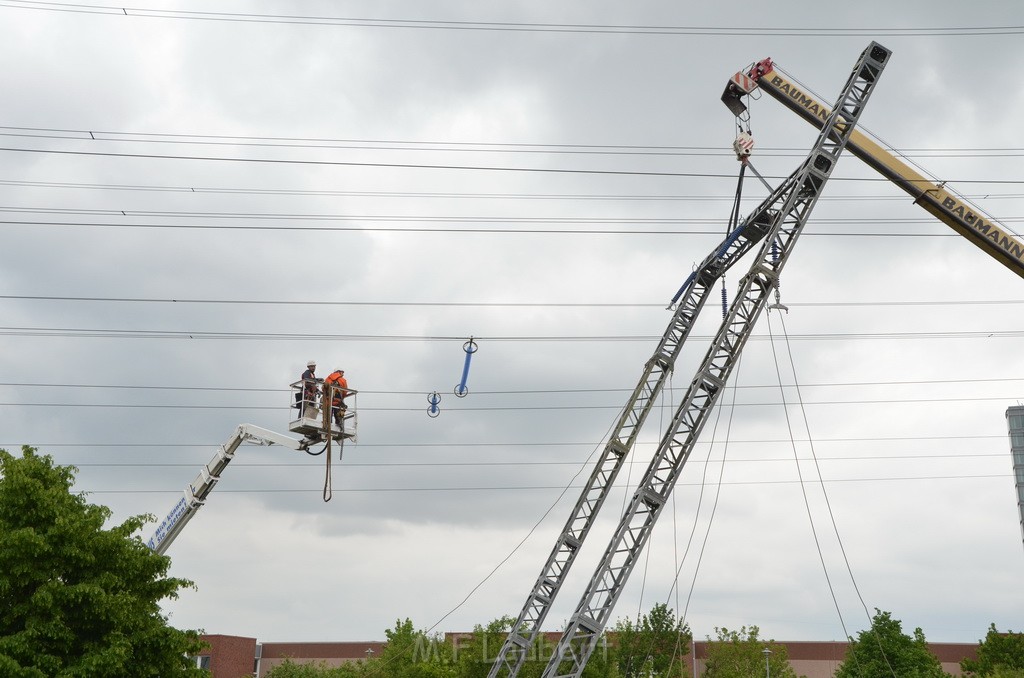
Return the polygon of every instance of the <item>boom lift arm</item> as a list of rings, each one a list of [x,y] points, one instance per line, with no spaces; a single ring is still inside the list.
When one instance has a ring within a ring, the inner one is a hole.
[[[656,452],[580,602],[544,671],[544,678],[579,677],[606,626],[612,610],[697,439],[710,412],[721,393],[758,316],[762,312],[784,266],[889,57],[890,51],[874,42],[863,52],[808,158],[778,194],[776,203],[767,210],[771,215],[769,239],[741,283],[740,294],[731,307]]]
[[[1024,277],[1024,242],[960,197],[916,171],[859,130],[854,130],[848,142],[849,150],[912,197],[916,203],[1019,276]],[[759,88],[820,129],[830,112],[829,108],[809,95],[780,71],[770,59],[765,59],[734,75],[722,96],[723,101],[738,118],[747,110],[741,98]]]
[[[162,555],[189,521],[203,505],[241,444],[248,443],[265,446],[277,445],[316,456],[327,452],[327,474],[324,492],[325,502],[329,499],[330,477],[330,444],[333,439],[344,445],[345,440],[356,441],[357,418],[355,402],[358,391],[332,385],[321,394],[318,389],[311,393],[302,380],[290,384],[293,394],[289,401],[291,408],[297,410],[295,417],[289,424],[289,431],[305,435],[301,441],[251,424],[242,424],[218,450],[210,462],[203,467],[198,475],[185,489],[183,495],[155,530],[147,545],[158,554]],[[343,397],[352,399],[346,409],[334,405],[334,401]],[[310,444],[325,442],[324,450],[314,453],[309,451]]]
[[[303,449],[301,441],[249,424],[242,424],[217,451],[211,461],[204,466],[196,477],[185,489],[183,495],[155,530],[147,545],[159,555],[164,554],[185,526],[204,504],[206,499],[219,480],[222,473],[233,458],[238,447],[245,442],[266,446],[276,444],[297,451]]]

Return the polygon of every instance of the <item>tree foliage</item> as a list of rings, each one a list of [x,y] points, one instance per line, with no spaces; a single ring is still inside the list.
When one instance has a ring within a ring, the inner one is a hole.
[[[358,662],[353,665],[347,664],[340,667],[330,667],[325,662],[313,663],[300,663],[294,662],[290,659],[285,659],[283,663],[276,666],[266,674],[267,678],[357,678],[362,675],[362,662]]]
[[[940,661],[928,649],[925,637],[921,629],[916,627],[912,636],[904,635],[900,621],[893,619],[889,613],[877,609],[870,629],[859,633],[856,640],[851,638],[846,657],[835,674],[835,678],[890,678],[894,675],[918,678],[944,678],[950,675],[942,670]]]
[[[486,626],[476,625],[470,637],[458,638],[454,641],[457,664],[457,677],[462,678],[486,678],[505,640],[515,621],[511,616],[505,616],[491,621]],[[544,666],[538,666],[536,654],[531,652],[527,654],[527,660],[523,665],[519,674],[522,678],[537,678]]]
[[[705,667],[701,675],[705,678],[744,678],[759,677],[769,673],[772,678],[796,678],[796,674],[789,664],[787,648],[771,640],[763,640],[759,638],[760,629],[755,624],[748,628],[744,626],[739,631],[715,627],[717,638],[713,641],[709,638]],[[765,648],[769,650],[766,660]]]
[[[658,603],[654,606],[649,613],[639,616],[635,623],[629,619],[620,619],[614,628],[615,664],[620,678],[646,678],[652,675],[668,678],[688,676],[685,658],[690,650],[692,638],[689,628],[667,605]]]
[[[486,678],[498,656],[509,633],[512,629],[516,620],[509,615],[493,620],[484,626],[476,625],[470,637],[456,640],[457,678]],[[526,657],[517,674],[518,678],[538,678],[542,675],[555,648],[553,643],[549,641],[545,634],[539,634],[533,644],[526,652]],[[609,672],[608,645],[603,636],[583,671],[582,678],[607,678]]]
[[[985,638],[979,642],[977,660],[964,659],[961,663],[961,669],[966,675],[990,678],[1024,678],[1024,633],[1016,633],[1009,631],[1002,633],[997,630],[994,624],[991,624]]]
[[[330,667],[320,663],[296,663],[288,660],[267,672],[267,678],[486,678],[515,620],[510,617],[501,617],[484,626],[477,625],[471,634],[454,637],[447,641],[443,635],[431,635],[416,629],[410,619],[396,620],[394,628],[385,631],[387,642],[379,657],[345,664],[340,667]],[[539,678],[553,649],[550,643],[541,638],[518,674],[519,678]],[[616,678],[605,652],[607,645],[602,642],[584,670],[583,678]]]
[[[206,672],[189,665],[186,655],[198,653],[202,646],[197,632],[172,629],[158,607],[161,600],[175,598],[180,589],[192,583],[166,576],[170,559],[155,554],[133,534],[145,525],[145,517],[133,517],[107,530],[104,525],[111,515],[109,508],[88,503],[82,495],[72,493],[75,468],[54,465],[52,458],[24,446],[20,458],[0,449],[0,675],[12,678],[116,678],[207,676]]]
[[[366,664],[366,668],[370,675],[380,675],[392,678],[453,678],[453,661],[450,647],[444,641],[443,635],[430,636],[426,632],[416,629],[409,618],[403,621],[397,620],[394,628],[385,632],[387,643],[379,658],[370,659]]]

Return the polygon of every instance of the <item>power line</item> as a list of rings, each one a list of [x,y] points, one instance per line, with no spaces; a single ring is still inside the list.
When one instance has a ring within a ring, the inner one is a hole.
[[[751,26],[698,26],[619,24],[516,22],[501,21],[427,20],[282,14],[215,12],[158,9],[76,3],[47,2],[39,0],[4,0],[0,6],[41,11],[94,14],[131,18],[147,18],[297,25],[476,31],[533,32],[597,34],[732,36],[830,37],[893,36],[906,37],[952,37],[1013,35],[1024,32],[1022,26],[983,26],[882,28],[878,27],[852,28],[816,27],[812,28]]]
[[[0,327],[0,336],[71,338],[82,338],[206,340],[316,341],[419,342],[439,342],[464,341],[465,337],[460,335],[330,334],[298,333],[234,332],[198,330],[164,330],[84,328]],[[797,341],[865,340],[978,339],[1003,339],[1024,336],[1024,330],[981,330],[976,331],[922,332],[842,332],[794,334],[791,338]],[[477,339],[493,342],[649,342],[660,338],[655,335],[489,335],[479,334]],[[763,341],[769,338],[765,335],[756,334],[750,337],[750,341]],[[709,341],[711,335],[694,335],[694,339]]]
[[[733,157],[734,151],[717,146],[677,146],[663,145],[499,142],[477,141],[469,142],[424,140],[356,139],[219,135],[194,133],[130,132],[122,131],[0,126],[0,136],[35,139],[79,140],[93,142],[180,144],[184,145],[319,149],[372,150],[399,151],[549,154],[663,156],[678,157]],[[903,157],[921,156],[935,158],[1019,157],[1024,155],[1024,147],[996,147],[944,148],[943,147],[892,149]],[[762,146],[757,149],[760,156],[775,157],[805,157],[805,150],[797,147],[776,147]]]
[[[288,405],[232,405],[144,403],[127,403],[15,402],[0,402],[1,407],[37,407],[62,410],[72,408],[107,409],[135,409],[245,411],[278,411],[290,409]],[[815,406],[894,404],[985,402],[1002,402],[1013,400],[1014,396],[993,396],[976,397],[877,399],[808,401],[804,404]],[[596,410],[621,410],[621,404],[607,405],[546,405],[511,406],[450,406],[445,409],[447,413],[468,412],[506,412],[525,411],[540,412]],[[360,406],[358,411],[369,412],[423,412],[423,407]],[[786,404],[781,401],[766,401],[760,402],[737,403],[734,407],[774,407]]]
[[[36,228],[44,226],[85,228],[152,229],[207,231],[220,230],[266,232],[284,231],[291,232],[351,232],[457,234],[512,235],[539,235],[670,236],[721,235],[721,229],[709,230],[692,229],[684,230],[666,230],[559,228],[528,228],[420,227],[398,226],[381,227],[354,225],[340,226],[319,224],[314,226],[300,225],[282,225],[166,223],[124,223],[112,222],[0,220],[0,226],[26,226]],[[887,230],[880,232],[849,232],[841,231],[805,233],[805,237],[904,238],[955,238],[962,237],[955,233],[935,232],[916,233]],[[886,223],[895,223],[899,220],[875,221],[870,224],[873,228]],[[908,223],[933,223],[932,220],[911,218]],[[426,218],[410,218],[405,221],[430,221]],[[615,219],[612,223],[623,223],[629,221]],[[849,223],[863,223],[863,220],[853,220]]]
[[[341,196],[387,198],[403,198],[515,200],[640,201],[715,201],[732,202],[735,195],[634,194],[573,194],[551,193],[492,193],[326,190],[282,189],[266,189],[246,187],[228,187],[116,184],[14,180],[0,180],[0,185],[41,188],[153,192],[170,192],[257,195]],[[856,195],[846,196],[824,195],[818,201],[896,201],[905,202],[906,198],[898,195]],[[1022,193],[987,193],[963,196],[969,199],[1018,199],[1024,197]]]
[[[525,491],[563,491],[568,488],[561,486],[527,485],[516,486],[460,486],[410,487],[404,488],[382,487],[334,488],[334,493],[359,493],[464,492]],[[970,475],[964,474],[933,476],[912,476],[865,478],[842,478],[822,479],[818,482],[825,484],[864,482],[897,482],[943,480],[1005,479],[1013,476],[1008,473]],[[298,489],[276,488],[254,489],[235,489],[221,487],[217,489],[218,494],[261,494],[320,493],[319,489]],[[181,489],[167,490],[97,490],[85,488],[76,488],[76,490],[92,495],[97,494],[181,494]],[[760,479],[748,481],[722,481],[723,485],[747,486],[770,485],[790,485],[799,484],[799,480],[774,480]],[[701,483],[677,482],[676,487],[699,486]],[[582,485],[569,487],[568,489],[583,489]]]
[[[106,302],[129,303],[253,305],[314,306],[375,307],[455,307],[539,308],[665,308],[665,303],[561,302],[457,302],[363,301],[293,300],[191,299],[159,298],[97,297],[48,296],[33,295],[0,295],[0,299],[35,301]],[[978,303],[1000,303],[983,301]]]
[[[33,153],[78,156],[163,160],[175,160],[264,164],[276,164],[300,166],[367,167],[400,169],[419,169],[465,171],[600,175],[615,176],[636,176],[690,178],[718,178],[735,179],[733,174],[673,172],[665,171],[613,170],[578,168],[523,167],[488,165],[465,165],[367,162],[326,160],[186,155],[105,152],[95,151],[79,151],[63,149],[43,149],[0,147],[0,151],[16,153]],[[1024,180],[1001,179],[987,180],[949,179],[952,184],[985,184],[1008,185],[1024,184]],[[857,182],[886,183],[890,180],[883,177],[832,177],[831,182]],[[786,177],[765,174],[764,179],[780,180]]]
[[[50,208],[0,206],[0,213],[41,215],[110,216],[180,219],[252,220],[293,221],[353,221],[377,223],[410,223],[565,224],[608,224],[721,225],[722,219],[714,217],[649,217],[563,216],[451,215],[335,214],[244,212],[209,212],[106,209]],[[934,217],[892,217],[882,222],[889,224],[935,224]],[[864,223],[864,219],[855,217],[827,217],[815,220],[818,225],[832,224],[843,225]],[[1002,217],[1001,222],[1024,222],[1024,217]],[[115,223],[92,224],[83,223],[78,225],[119,225]],[[617,232],[621,234],[638,233],[635,230]],[[166,227],[178,227],[178,224],[167,224]],[[592,231],[598,233],[608,231]]]
[[[198,391],[232,393],[242,392],[285,393],[291,390],[286,388],[145,385],[20,382],[0,382],[0,387],[34,387],[72,389],[119,389],[165,391]],[[1002,377],[992,378],[913,380],[842,382],[825,382],[802,384],[801,388],[821,388],[875,386],[891,386],[1018,382],[1024,381],[1024,377]],[[482,390],[475,390],[473,395],[521,395],[599,393],[629,393],[632,389],[624,388],[553,388],[549,389]],[[732,384],[722,387],[726,390],[740,390],[790,388],[796,384]],[[376,390],[360,389],[359,393],[365,395],[421,395],[430,390]]]
[[[19,153],[33,153],[75,156],[164,160],[177,160],[308,166],[363,167],[472,171],[501,172],[536,172],[541,173],[673,177],[721,178],[735,179],[733,175],[725,174],[614,170],[533,167],[485,166],[403,163],[366,162],[325,160],[212,156],[78,151],[63,149],[43,149],[0,147],[0,151]],[[857,181],[885,182],[885,178],[864,178]],[[765,179],[781,179],[785,177],[766,176]],[[1024,183],[1003,181],[985,183]],[[851,179],[836,177],[834,181]]]
[[[483,448],[575,447],[593,448],[594,442],[575,442],[541,441],[527,442],[505,441],[497,442],[394,443],[390,442],[357,444],[360,449],[372,448],[381,449],[468,448],[472,449]],[[88,448],[127,448],[152,451],[165,448],[201,448],[205,450],[218,447],[220,443],[171,443],[135,442],[90,442],[82,443],[38,442],[31,446],[39,448]],[[999,435],[954,435],[815,438],[815,443],[852,443],[907,442],[926,442],[960,440],[978,441],[982,440],[1005,439],[1005,434]],[[790,438],[784,439],[753,439],[731,440],[729,445],[744,444],[760,446],[779,443],[791,443]],[[0,447],[20,447],[24,442],[0,442]],[[809,442],[800,438],[792,442],[802,443]],[[711,444],[697,442],[704,446]]]
[[[496,467],[577,466],[585,460],[566,460],[568,461],[460,462],[345,462],[345,468],[468,467]],[[1002,453],[961,453],[957,454],[886,455],[865,455],[838,457],[818,456],[816,460],[825,462],[838,461],[868,461],[891,460],[897,461],[918,460],[933,461],[939,459],[971,459],[994,458],[1004,460],[1006,455]],[[183,462],[170,463],[120,462],[89,462],[77,463],[73,465],[80,468],[93,467],[138,468],[194,468],[196,464]],[[694,460],[688,463],[695,465],[725,463],[731,465],[739,463],[783,463],[794,462],[794,457],[775,457],[771,458],[760,458],[704,460]],[[267,462],[262,463],[246,462],[238,465],[237,468],[259,469],[264,468],[289,468],[301,470],[318,463],[314,461],[306,464]],[[648,465],[647,461],[633,459],[624,462],[636,466]],[[796,461],[811,461],[812,457],[800,457]]]
[[[38,295],[0,295],[0,300],[88,302],[173,304],[259,305],[280,306],[397,307],[446,307],[459,308],[463,307],[504,308],[655,308],[664,309],[664,303],[598,302],[480,302],[378,301],[296,300],[163,298]],[[890,307],[1015,305],[1024,304],[1024,300],[1003,300],[981,299],[977,300],[944,300],[934,301],[916,300],[894,301],[826,302],[788,302],[787,307]]]

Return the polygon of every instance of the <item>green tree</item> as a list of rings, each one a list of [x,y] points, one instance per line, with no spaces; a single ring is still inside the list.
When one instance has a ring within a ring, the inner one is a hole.
[[[666,677],[680,677],[688,675],[685,658],[690,649],[692,638],[689,628],[664,604],[656,604],[649,613],[642,615],[634,622],[629,619],[620,619],[614,629],[614,657],[618,675],[624,678],[646,678],[651,675]]]
[[[510,616],[505,616],[492,621],[485,626],[476,625],[471,636],[457,641],[458,678],[486,678],[516,620]],[[555,649],[555,644],[542,632],[527,652],[525,661],[517,674],[518,678],[539,678],[543,673]],[[602,635],[582,674],[582,678],[607,678],[611,675],[612,667],[608,659],[608,645],[606,636]],[[522,630],[524,636],[528,631]]]
[[[347,665],[340,667],[328,667],[325,662],[313,663],[296,663],[286,658],[283,663],[276,666],[266,673],[266,678],[350,678],[360,675],[359,671]]]
[[[759,638],[759,626],[753,625],[748,628],[744,626],[739,631],[715,627],[717,638],[713,641],[709,638],[705,667],[701,675],[705,678],[744,678],[759,677],[769,672],[772,678],[796,678],[796,674],[789,664],[787,648],[771,640],[763,640]],[[766,656],[765,649],[770,650]]]
[[[485,626],[475,625],[472,633],[469,637],[457,638],[457,673],[460,678],[486,678],[515,620],[508,615],[491,621]],[[526,663],[522,667],[519,674],[522,678],[534,678],[540,674],[535,656],[529,652]]]
[[[961,669],[966,675],[990,678],[1024,678],[1024,633],[1015,633],[1011,631],[1001,634],[992,623],[985,638],[979,642],[977,660],[964,659],[961,663]]]
[[[385,631],[387,642],[379,657],[366,661],[366,673],[372,676],[386,676],[390,678],[455,678],[456,673],[451,649],[444,641],[443,635],[430,636],[426,632],[415,629],[411,620],[407,618],[403,621],[397,620],[394,628]]]
[[[146,517],[133,517],[107,530],[103,526],[111,515],[109,508],[88,503],[81,494],[72,494],[75,468],[55,465],[48,455],[39,456],[33,448],[23,447],[20,458],[0,449],[0,675],[12,678],[137,678],[147,676],[175,677],[206,676],[206,671],[190,666],[186,655],[195,655],[203,648],[197,632],[172,629],[159,609],[159,600],[174,599],[181,588],[191,586],[191,582],[166,576],[170,559],[155,554],[134,534],[145,525]]]
[[[877,609],[870,629],[859,633],[856,640],[852,639],[845,658],[835,673],[835,678],[890,678],[894,675],[902,677],[923,678],[944,678],[950,675],[942,670],[940,661],[928,649],[925,637],[921,629],[917,627],[912,636],[904,635],[900,620],[892,619],[891,614]]]

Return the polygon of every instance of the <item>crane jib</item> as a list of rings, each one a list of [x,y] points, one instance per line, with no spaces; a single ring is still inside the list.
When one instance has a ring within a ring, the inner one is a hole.
[[[959,233],[966,237],[1020,276],[1024,277],[1024,242],[992,219],[981,214],[980,210],[954,195],[942,185],[933,181],[911,168],[860,131],[854,129],[847,145],[848,150],[913,197],[915,201]],[[820,128],[831,112],[829,107],[817,101],[773,69],[758,78],[760,87],[805,119]]]
[[[773,75],[770,81],[771,85],[791,99],[803,108],[809,113],[819,119],[823,124],[831,112],[828,107],[822,105],[796,87],[786,81],[781,77],[777,75]]]
[[[966,226],[986,239],[1004,251],[1024,266],[1024,245],[1010,237],[1000,228],[976,213],[953,197],[946,195],[941,202],[941,206],[946,212],[955,216]]]

